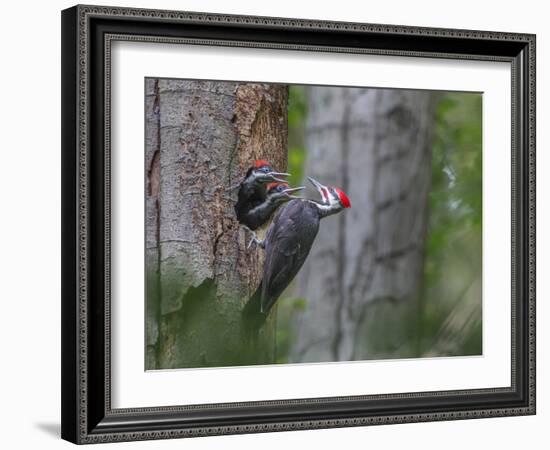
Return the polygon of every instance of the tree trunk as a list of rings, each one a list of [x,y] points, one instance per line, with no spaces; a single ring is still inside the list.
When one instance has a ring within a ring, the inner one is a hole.
[[[229,188],[238,183],[253,160],[263,158],[270,160],[277,170],[286,170],[287,146],[287,87],[283,86],[243,83],[146,79],[146,222],[147,317],[146,324],[146,365],[147,369],[236,365],[274,362],[275,326],[273,321],[265,327],[256,348],[251,351],[242,338],[240,314],[243,305],[256,288],[261,278],[262,253],[245,249],[247,236],[236,221],[233,207],[237,194]]]
[[[296,341],[291,352],[291,361],[330,361],[412,356],[416,354],[415,332],[423,272],[423,260],[427,218],[428,195],[431,177],[431,141],[433,118],[432,93],[418,91],[346,88],[315,87],[308,90],[309,114],[306,135],[308,153],[305,173],[326,184],[342,188],[351,199],[352,208],[322,221],[317,239],[299,278],[299,295],[306,299],[306,308],[295,320]]]

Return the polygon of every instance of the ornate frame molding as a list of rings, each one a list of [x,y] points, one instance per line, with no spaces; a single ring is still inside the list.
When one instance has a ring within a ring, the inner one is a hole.
[[[79,443],[89,443],[321,428],[535,414],[535,35],[524,34],[323,21],[91,6],[77,6],[63,12],[63,91],[63,156],[64,160],[63,175],[63,201],[64,245],[63,256],[63,378],[72,380],[63,389],[62,433],[64,438]],[[460,59],[475,59],[510,62],[512,66],[512,170],[514,174],[512,189],[512,281],[512,384],[509,388],[311,399],[155,408],[111,410],[110,393],[110,87],[111,43],[116,40],[246,47]],[[388,414],[346,415],[337,418],[299,419],[244,424],[184,425],[168,426],[168,415],[200,410],[207,414],[209,410],[221,408],[307,406],[359,400],[367,402],[395,399],[412,402],[429,398],[453,397],[471,400],[496,394],[517,394],[521,386],[528,395],[503,407],[451,408]],[[256,40],[161,36],[92,30],[97,19],[108,19],[120,27],[132,20],[145,24],[156,23],[174,27],[185,25],[216,27],[224,25],[241,27],[251,33],[261,30],[272,32],[329,31],[343,37],[351,33],[367,36],[376,35],[382,43],[385,38],[426,38],[428,43],[457,39],[462,45],[460,52],[387,48],[272,42]],[[97,199],[95,172],[91,160],[91,141],[94,127],[90,92],[97,96],[92,79],[104,69],[102,131],[103,159],[102,201],[103,217],[97,217],[97,210],[91,206]],[[90,233],[98,229],[97,220],[103,221],[103,323],[99,325],[91,319],[93,286],[90,272],[97,262]],[[98,363],[90,358],[89,350],[100,341],[104,344],[104,378],[102,406],[92,404],[89,395],[98,391],[91,383],[90,368]],[[510,48],[509,54],[486,54],[464,51],[464,45],[471,45],[473,51],[483,41],[503,44],[499,48]],[[104,48],[98,73],[98,44],[92,42],[99,37]],[[525,350],[518,355],[517,333],[523,333]],[[523,298],[515,298],[522,292],[529,293]]]

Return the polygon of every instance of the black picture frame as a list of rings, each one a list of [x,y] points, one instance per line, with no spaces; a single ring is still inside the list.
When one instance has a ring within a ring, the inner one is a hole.
[[[88,443],[289,430],[535,414],[535,35],[529,34],[425,28],[400,26],[196,13],[78,5],[62,12],[62,438],[78,444]],[[110,242],[109,155],[110,43],[117,39],[162,42],[189,42],[216,45],[444,58],[506,61],[512,64],[512,215],[512,360],[511,387],[501,388],[324,398],[225,404],[127,409],[112,409],[110,398]]]

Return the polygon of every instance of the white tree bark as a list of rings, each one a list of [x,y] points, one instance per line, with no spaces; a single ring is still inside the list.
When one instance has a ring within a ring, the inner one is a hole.
[[[257,350],[252,354],[243,347],[240,319],[241,307],[257,286],[261,277],[262,253],[247,251],[244,232],[236,221],[234,211],[235,193],[228,188],[238,182],[254,159],[268,158],[277,170],[286,170],[287,110],[287,87],[283,86],[221,82],[148,79],[146,83],[146,114],[147,220],[146,253],[147,275],[147,368],[198,367],[272,362],[274,357],[274,322],[266,326]]]
[[[318,237],[299,278],[299,294],[307,300],[305,311],[294,320],[296,340],[290,356],[292,361],[331,361],[414,355],[416,343],[411,339],[411,328],[415,326],[423,271],[423,258],[427,219],[427,199],[430,185],[431,165],[431,141],[433,117],[432,93],[418,91],[319,87],[308,89],[309,113],[306,134],[307,160],[305,173],[326,184],[342,188],[351,199],[352,209],[322,221]]]

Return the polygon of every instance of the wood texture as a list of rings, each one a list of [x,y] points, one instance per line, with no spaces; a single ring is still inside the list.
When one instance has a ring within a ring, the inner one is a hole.
[[[243,339],[240,315],[243,304],[259,283],[263,256],[261,252],[246,249],[247,236],[236,221],[233,206],[237,194],[229,188],[238,182],[255,159],[268,158],[277,170],[286,170],[287,108],[287,87],[283,86],[221,82],[148,79],[146,83],[147,246],[147,368],[196,367],[264,363],[272,362],[274,358],[274,319],[264,329],[259,341],[252,349]]]

